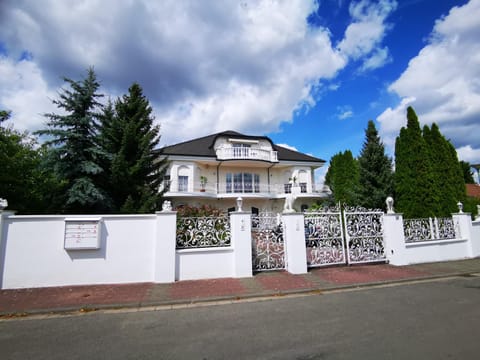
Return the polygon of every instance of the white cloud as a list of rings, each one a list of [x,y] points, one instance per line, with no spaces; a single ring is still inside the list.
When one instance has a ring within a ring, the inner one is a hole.
[[[360,69],[365,72],[379,68],[392,61],[388,48],[378,48],[368,58],[366,58]]]
[[[354,114],[350,106],[340,106],[338,107],[337,108],[337,112],[336,117],[340,120],[344,120],[352,117]]]
[[[133,81],[139,82],[150,100],[162,129],[162,144],[169,143],[228,129],[259,134],[276,130],[282,122],[292,121],[293,113],[316,105],[314,91],[324,86],[322,80],[331,80],[352,58],[375,57],[386,28],[383,22],[395,6],[395,2],[384,0],[375,3],[363,0],[351,6],[350,10],[354,23],[346,30],[345,39],[337,47],[332,45],[328,29],[310,27],[305,19],[319,6],[316,0],[275,1],[271,0],[234,2],[185,0],[155,2],[143,0],[121,2],[110,0],[86,0],[79,2],[5,0],[0,3],[0,38],[7,50],[10,71],[27,74],[35,81],[18,85],[12,77],[2,78],[2,88],[0,106],[13,110],[15,122],[22,128],[39,129],[44,121],[40,113],[53,110],[46,99],[54,97],[62,84],[61,76],[79,80],[90,65],[94,66],[102,85],[102,92],[114,96],[125,93]],[[26,49],[33,55],[29,61],[16,62]]]
[[[477,164],[479,163],[480,155],[480,149],[474,149],[469,145],[465,146],[464,146],[457,149],[457,152],[459,159],[468,162],[472,164]]]
[[[36,64],[30,61],[22,61],[16,62],[4,57],[0,57],[0,76],[2,83],[9,85],[0,87],[0,103],[3,109],[7,109],[12,111],[12,118],[15,128],[19,130],[36,129],[40,125],[39,120],[44,121],[42,114],[57,110],[50,100],[56,96],[55,92],[50,89],[44,79],[41,71]]]
[[[346,28],[344,39],[338,44],[338,48],[343,55],[357,60],[370,54],[375,51],[376,53],[366,61],[370,63],[363,66],[365,70],[369,68],[373,69],[375,63],[380,66],[379,60],[383,54],[385,62],[387,58],[384,53],[389,50],[385,49],[376,51],[389,27],[385,22],[389,14],[396,9],[397,5],[396,1],[388,0],[382,0],[374,2],[367,0],[360,1],[351,3],[349,9],[350,14],[355,21]]]
[[[402,99],[400,104],[394,109],[388,108],[377,118],[381,125],[380,132],[384,138],[394,138],[402,126],[406,126],[406,105],[413,106],[422,124],[428,124],[435,122],[439,125],[442,132],[458,149],[469,145],[473,150],[480,149],[480,129],[478,119],[480,119],[480,44],[480,0],[472,0],[467,4],[461,7],[454,7],[446,17],[437,20],[428,44],[420,52],[417,56],[410,61],[408,67],[398,79],[390,85],[389,90],[398,95]],[[475,160],[480,163],[480,157]]]

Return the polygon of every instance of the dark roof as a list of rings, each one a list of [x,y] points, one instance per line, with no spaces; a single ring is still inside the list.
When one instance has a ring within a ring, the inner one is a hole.
[[[324,163],[324,160],[296,151],[285,148],[277,145],[272,142],[271,139],[265,136],[254,136],[246,135],[233,131],[225,131],[180,143],[162,148],[161,152],[165,155],[191,156],[198,157],[211,157],[216,158],[214,147],[215,142],[218,137],[228,137],[234,136],[235,138],[253,140],[266,140],[270,142],[274,151],[277,151],[278,159],[280,161],[320,162]]]

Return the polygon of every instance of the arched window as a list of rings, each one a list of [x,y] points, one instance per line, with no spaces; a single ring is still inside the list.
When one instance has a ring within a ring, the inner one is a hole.
[[[308,178],[308,174],[307,171],[303,170],[300,170],[298,173],[298,183],[301,189],[301,193],[306,193],[307,191]]]
[[[180,166],[178,170],[178,191],[181,192],[186,192],[188,191],[188,187],[189,169],[187,166]]]

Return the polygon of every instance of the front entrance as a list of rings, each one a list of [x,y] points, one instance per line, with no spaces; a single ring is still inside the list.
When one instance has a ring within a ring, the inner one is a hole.
[[[252,257],[253,271],[263,271],[285,269],[285,257],[283,227],[281,220],[280,214],[276,215],[272,213],[260,213],[252,216]]]
[[[343,211],[338,207],[326,208],[320,211],[305,214],[305,233],[308,267],[316,267],[330,265],[381,262],[386,260],[383,239],[383,210],[370,210],[358,207],[344,206]]]

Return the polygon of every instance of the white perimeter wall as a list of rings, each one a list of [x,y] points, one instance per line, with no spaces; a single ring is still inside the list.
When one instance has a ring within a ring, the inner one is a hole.
[[[3,267],[1,288],[21,288],[68,285],[143,282],[153,281],[154,263],[154,253],[153,249],[156,229],[156,215],[146,216],[102,216],[100,249],[92,250],[64,250],[65,216],[37,216],[33,217],[25,216],[14,216],[4,219],[4,243],[2,247]]]

